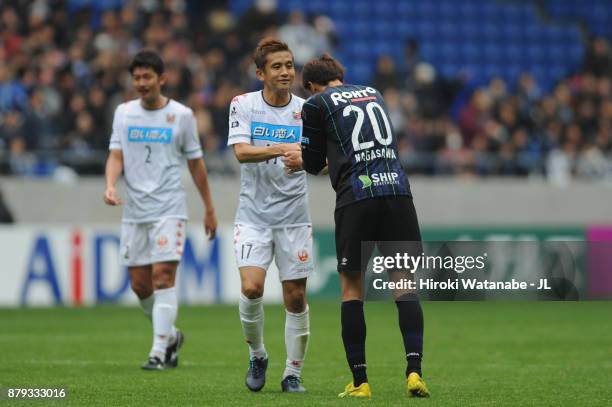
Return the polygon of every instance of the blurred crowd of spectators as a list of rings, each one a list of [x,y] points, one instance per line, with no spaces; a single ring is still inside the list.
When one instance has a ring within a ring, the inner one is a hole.
[[[405,166],[415,172],[433,174],[478,175],[545,175],[553,182],[564,183],[573,176],[601,179],[612,176],[612,62],[608,43],[605,39],[595,38],[589,44],[581,71],[561,80],[548,92],[544,92],[529,73],[523,73],[516,83],[508,83],[498,76],[483,84],[476,78],[461,76],[452,80],[437,77],[433,67],[418,58],[418,45],[408,42],[405,61],[411,61],[403,67],[396,67],[394,60],[387,56],[380,57],[373,83],[384,94],[400,139],[400,151]]]
[[[100,11],[92,7],[71,6],[71,1],[51,0],[3,0],[0,4],[0,173],[43,174],[53,170],[58,165],[67,165],[83,173],[101,173],[106,153],[114,108],[121,102],[135,97],[127,68],[132,56],[143,47],[158,50],[166,63],[167,82],[163,94],[189,105],[194,110],[211,172],[233,172],[235,160],[226,160],[227,117],[229,104],[234,95],[258,88],[251,57],[252,49],[263,35],[279,35],[293,46],[297,62],[301,63],[329,48],[335,39],[331,21],[323,16],[308,21],[302,13],[294,12],[286,20],[277,13],[274,1],[260,0],[238,20],[231,15],[225,1],[154,0],[125,2],[123,8]]]
[[[251,58],[252,50],[259,39],[269,35],[281,37],[292,47],[298,68],[308,59],[339,46],[333,22],[324,15],[307,16],[297,10],[287,15],[278,14],[275,0],[257,0],[240,18],[232,15],[225,0],[168,0],[114,1],[124,7],[105,10],[77,5],[84,2],[65,0],[2,0],[0,7],[0,173],[45,174],[62,164],[83,174],[102,173],[114,108],[121,102],[134,97],[127,68],[132,56],[143,47],[158,50],[167,64],[168,80],[163,93],[193,108],[210,172],[235,173],[237,167],[226,147],[228,105],[234,95],[259,88]],[[523,74],[515,85],[496,77],[484,86],[468,76],[448,79],[437,76],[434,68],[419,57],[418,44],[409,40],[400,59],[380,55],[371,84],[383,92],[399,139],[401,157],[409,171],[428,174],[490,175],[545,175],[561,183],[572,175],[602,178],[610,174],[612,103],[610,52],[606,40],[596,38],[589,46],[582,71],[559,82],[551,92],[543,92],[529,74]],[[304,96],[298,76],[294,92]]]

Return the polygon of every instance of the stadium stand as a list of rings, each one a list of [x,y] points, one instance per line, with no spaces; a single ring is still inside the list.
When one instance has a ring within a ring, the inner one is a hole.
[[[555,0],[545,0],[544,3],[545,10],[551,17],[565,21],[578,22],[586,25],[590,33],[596,36],[605,37],[609,39],[612,38],[612,28],[609,23],[612,16],[609,0],[585,0],[577,1]]]
[[[446,0],[436,1],[420,0],[402,1],[382,0],[374,2],[365,0],[313,1],[304,3],[291,0],[278,3],[279,9],[286,12],[295,8],[300,8],[309,13],[320,13],[330,16],[336,24],[339,36],[346,40],[347,48],[340,51],[350,73],[350,80],[361,83],[367,82],[374,71],[374,65],[366,60],[369,55],[392,54],[399,55],[405,38],[412,38],[420,44],[422,57],[432,64],[446,76],[454,76],[465,71],[485,82],[496,74],[511,82],[515,81],[522,72],[531,72],[545,89],[564,75],[578,69],[582,59],[583,47],[578,26],[547,23],[538,17],[535,3],[518,4],[477,0],[456,1]],[[234,0],[232,9],[238,14],[253,2],[245,0]]]
[[[120,101],[133,97],[126,68],[131,56],[141,47],[157,48],[168,63],[167,94],[191,106],[198,118],[199,130],[211,173],[236,174],[226,146],[227,108],[233,95],[258,88],[248,54],[261,35],[283,35],[290,42],[308,32],[309,43],[290,43],[306,56],[330,49],[348,68],[348,82],[371,83],[384,90],[398,135],[403,162],[410,172],[427,174],[545,176],[555,180],[574,175],[603,180],[611,175],[612,127],[611,61],[604,16],[609,15],[612,5],[605,1],[570,2],[547,0],[530,2],[471,0],[460,1],[324,0],[301,1],[249,0],[213,1],[177,0],[132,2],[125,0],[76,0],[26,1],[6,0],[0,6],[0,173],[46,176],[57,172],[58,168],[83,174],[101,174],[112,112]]]

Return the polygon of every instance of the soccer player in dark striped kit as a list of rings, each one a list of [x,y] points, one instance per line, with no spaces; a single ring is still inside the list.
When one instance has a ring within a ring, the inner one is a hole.
[[[303,67],[302,78],[304,88],[314,95],[304,103],[302,113],[303,127],[302,150],[285,154],[285,165],[292,171],[303,169],[312,174],[328,173],[333,187],[336,192],[335,231],[338,266],[342,287],[341,323],[344,348],[353,379],[339,396],[371,398],[371,389],[367,379],[365,350],[366,326],[363,307],[364,291],[364,271],[361,266],[363,258],[369,258],[374,245],[362,253],[362,242],[379,242],[378,247],[384,254],[397,245],[383,243],[404,241],[421,255],[421,236],[408,180],[398,158],[397,143],[382,96],[376,89],[365,86],[344,84],[344,67],[330,55],[326,54],[310,61]],[[406,390],[410,396],[425,397],[430,394],[422,378],[421,363],[423,348],[423,313],[415,291],[394,291],[407,362],[406,375]],[[390,278],[395,279],[400,272],[390,272]]]

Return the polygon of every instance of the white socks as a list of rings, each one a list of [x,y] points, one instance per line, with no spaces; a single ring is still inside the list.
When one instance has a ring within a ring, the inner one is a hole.
[[[287,351],[286,367],[283,374],[283,378],[292,375],[299,377],[301,376],[301,371],[309,340],[309,308],[307,304],[305,311],[298,313],[292,313],[286,310],[285,335],[285,343]],[[250,358],[256,358],[268,357],[263,342],[264,312],[262,298],[250,299],[241,294],[239,302],[239,308],[240,318],[245,338],[249,346]]]
[[[152,317],[154,337],[152,349],[149,355],[159,357],[162,361],[164,360],[167,346],[175,339],[171,338],[176,336],[176,328],[173,326],[177,316],[178,306],[176,291],[175,287],[165,289],[155,290],[153,296],[141,301],[141,304],[154,296],[154,303],[152,309]]]
[[[140,305],[146,317],[151,321],[152,321],[152,317],[153,307],[155,301],[155,297],[154,294],[153,294],[148,297],[144,299],[139,299]]]
[[[144,314],[148,319],[152,322],[153,307],[155,302],[155,294],[153,294],[148,297],[144,299],[139,299],[140,304]],[[177,329],[173,324],[168,340],[168,344],[173,344],[176,340],[176,333]]]
[[[286,310],[285,335],[285,341],[287,352],[286,366],[283,375],[283,379],[291,374],[300,378],[301,371],[309,340],[309,308],[306,304],[306,309],[300,313],[292,313]]]
[[[246,340],[249,345],[249,350],[251,359],[256,358],[266,358],[267,354],[263,342],[264,311],[262,301],[263,297],[253,299],[249,299],[241,293],[239,303],[239,311],[243,332]]]

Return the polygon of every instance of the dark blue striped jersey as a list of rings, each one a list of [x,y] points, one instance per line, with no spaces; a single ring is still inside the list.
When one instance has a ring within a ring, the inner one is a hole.
[[[323,92],[314,95],[305,102],[302,109],[303,132],[302,141],[303,168],[310,173],[317,174],[325,167],[327,158],[330,179],[337,196],[336,203],[337,208],[365,199],[384,196],[411,196],[408,179],[400,164],[397,148],[397,141],[382,97],[378,91],[370,87],[346,84],[338,87],[329,87]]]

